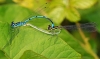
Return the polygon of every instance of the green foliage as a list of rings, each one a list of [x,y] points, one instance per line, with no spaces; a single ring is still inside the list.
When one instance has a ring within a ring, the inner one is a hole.
[[[54,21],[55,23],[59,24],[63,21],[65,17],[70,21],[72,22],[76,22],[80,21],[81,18],[79,13],[76,9],[76,8],[80,9],[84,9],[89,8],[94,5],[97,1],[98,0],[62,0],[64,1],[60,0],[59,1],[55,0],[52,0],[54,1],[50,1],[52,2],[49,7],[51,9],[48,15],[50,16],[48,17],[51,17]],[[59,13],[60,14],[57,13],[58,11]],[[59,8],[61,9],[58,9]],[[60,10],[61,10],[61,11],[60,12]],[[55,13],[55,11],[56,11],[56,12]],[[61,16],[61,17],[60,18],[60,16]],[[58,21],[59,21],[59,22],[58,23]]]
[[[28,51],[25,51],[20,59],[48,59],[44,57],[30,50],[26,50]]]
[[[0,6],[0,59],[98,59],[97,55],[94,52],[91,48],[87,47],[89,44],[87,46],[87,44],[85,41],[86,45],[82,42],[79,41],[82,39],[78,40],[69,33],[64,29],[62,29],[61,33],[58,35],[50,35],[46,34],[28,26],[24,26],[18,27],[18,32],[17,32],[16,28],[14,28],[15,30],[12,31],[11,25],[10,25],[12,21],[17,22],[25,20],[25,19],[31,17],[29,16],[39,15],[37,9],[35,9],[36,7],[40,8],[37,6],[42,6],[42,4],[47,0],[39,1],[36,3],[37,1],[32,0],[34,1],[32,3],[36,6],[30,6],[35,8],[32,8],[28,7],[29,6],[28,4],[26,9],[24,6],[23,8],[21,3],[17,4],[5,4]],[[82,19],[88,19],[89,20],[93,22],[95,21],[98,24],[99,24],[99,13],[100,5],[97,6],[99,7],[95,7],[91,9],[91,13],[90,10],[88,11],[85,10],[84,13],[82,10],[78,10],[75,8],[84,9],[89,8],[94,4],[95,4],[97,0],[67,0],[61,1],[63,0],[56,1],[58,0],[54,0],[52,1],[51,1],[47,9],[46,10],[40,9],[40,11],[43,10],[40,14],[44,13],[57,24],[59,24],[63,22],[64,18],[67,18],[69,21],[74,22],[78,22],[80,20],[80,15],[78,11],[80,11],[81,15],[82,15]],[[33,19],[35,20],[28,22],[30,23],[34,25],[35,25],[40,28],[46,29],[47,25],[51,23],[47,21],[44,20],[46,19]],[[95,45],[93,41],[91,44],[92,48],[96,51],[95,47],[92,46]],[[99,26],[99,25],[97,27],[98,31],[100,31]],[[35,11],[35,12],[33,11],[34,9]],[[27,0],[22,0],[25,1]],[[96,19],[98,20],[93,20]],[[77,35],[79,36],[78,33]],[[29,8],[31,9],[28,9]],[[81,35],[80,36],[81,38]]]
[[[99,32],[100,32],[100,20],[99,22],[100,16],[100,10],[99,12],[100,8],[100,1],[98,1],[98,4],[93,7],[92,8],[85,11],[83,10],[80,11],[82,15],[83,18],[88,20],[92,22],[95,22],[96,27]],[[89,11],[90,11],[90,12],[89,13]]]
[[[6,57],[9,57],[11,59],[19,59],[26,50],[30,50],[36,52],[38,54],[45,56],[47,58],[65,58],[72,59],[70,58],[79,59],[81,58],[79,53],[78,53],[74,50],[60,38],[57,38],[57,36],[53,36],[45,34],[35,29],[27,27],[21,27],[19,30],[19,32],[12,40],[10,44],[11,35],[8,34],[15,33],[17,32],[11,32],[11,31],[10,27],[11,28],[9,24],[5,24],[11,20],[8,20],[6,18],[5,22],[6,20],[8,21],[6,23],[2,23],[4,22],[3,20],[1,18],[1,21],[3,21],[3,22],[0,23],[0,30],[2,30],[2,32],[0,32],[1,37],[0,39],[2,43],[0,43],[1,47],[0,45],[1,50],[5,51],[5,54],[7,54]],[[6,7],[10,8],[12,6],[14,6],[14,5],[6,5],[4,6],[3,6],[0,8],[7,6]],[[17,8],[18,6],[15,5],[15,7],[12,7],[12,9]],[[14,17],[13,15],[13,18],[17,18],[17,16]],[[6,10],[8,11],[7,9],[4,11],[2,12],[6,12]],[[33,55],[30,55],[31,58]],[[22,10],[22,8],[20,9],[18,10]],[[57,40],[57,41],[54,40],[58,39]],[[28,58],[28,56],[25,57]],[[24,16],[26,15],[21,15]],[[5,17],[7,17],[6,15]],[[8,19],[10,19],[9,17]],[[20,8],[20,5],[19,7]]]
[[[0,51],[0,59],[8,59],[5,55],[5,54],[1,49]]]

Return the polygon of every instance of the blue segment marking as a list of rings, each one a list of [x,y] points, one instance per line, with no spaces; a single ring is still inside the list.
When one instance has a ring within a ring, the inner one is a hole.
[[[44,16],[34,16],[22,22],[18,22],[16,23],[12,22],[11,25],[13,27],[17,27],[25,25],[27,22],[35,18],[44,18],[50,21],[52,25],[52,28],[54,28],[54,24],[51,20],[51,19]]]

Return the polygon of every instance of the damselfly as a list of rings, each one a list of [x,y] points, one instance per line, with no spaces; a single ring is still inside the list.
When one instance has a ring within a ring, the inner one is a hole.
[[[12,28],[22,26],[26,24],[29,20],[31,20],[35,18],[44,18],[48,20],[52,23],[52,28],[54,26],[53,22],[48,18],[44,16],[34,16],[30,18],[29,18],[26,20],[22,22],[18,22],[16,23],[12,22],[11,25],[11,27],[14,27]]]
[[[46,34],[55,35],[59,34],[60,32],[61,34],[61,29],[64,28],[70,30],[74,30],[78,28],[81,28],[91,32],[97,31],[95,30],[95,26],[94,23],[86,23],[84,24],[80,24],[80,27],[76,27],[76,25],[72,25],[64,26],[53,26],[49,25],[48,28],[48,30],[45,30],[37,27],[37,26],[30,24],[26,24],[26,26],[31,26],[31,27],[40,31]]]
[[[50,31],[39,28],[36,26],[28,23],[28,24],[23,25],[25,26],[29,26],[33,28],[42,32],[46,34],[54,35],[57,34],[58,34],[62,31],[60,29],[58,30],[54,33],[50,32]]]

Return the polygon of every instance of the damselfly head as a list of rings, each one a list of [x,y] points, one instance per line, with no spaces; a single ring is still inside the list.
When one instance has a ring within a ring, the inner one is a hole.
[[[51,30],[62,29],[58,26],[53,26],[53,27],[50,25],[48,25],[48,30]]]
[[[48,25],[48,30],[51,30],[52,29],[51,25]]]

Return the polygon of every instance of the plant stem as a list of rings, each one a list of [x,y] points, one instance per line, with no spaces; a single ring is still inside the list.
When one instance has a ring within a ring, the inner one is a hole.
[[[92,49],[90,45],[89,42],[88,42],[89,38],[86,37],[84,34],[81,28],[80,28],[80,24],[79,23],[76,23],[76,26],[77,26],[78,30],[84,42],[84,43],[81,43],[82,47],[95,58],[94,59],[99,59],[99,57],[94,52]],[[85,43],[85,44],[84,44]]]

